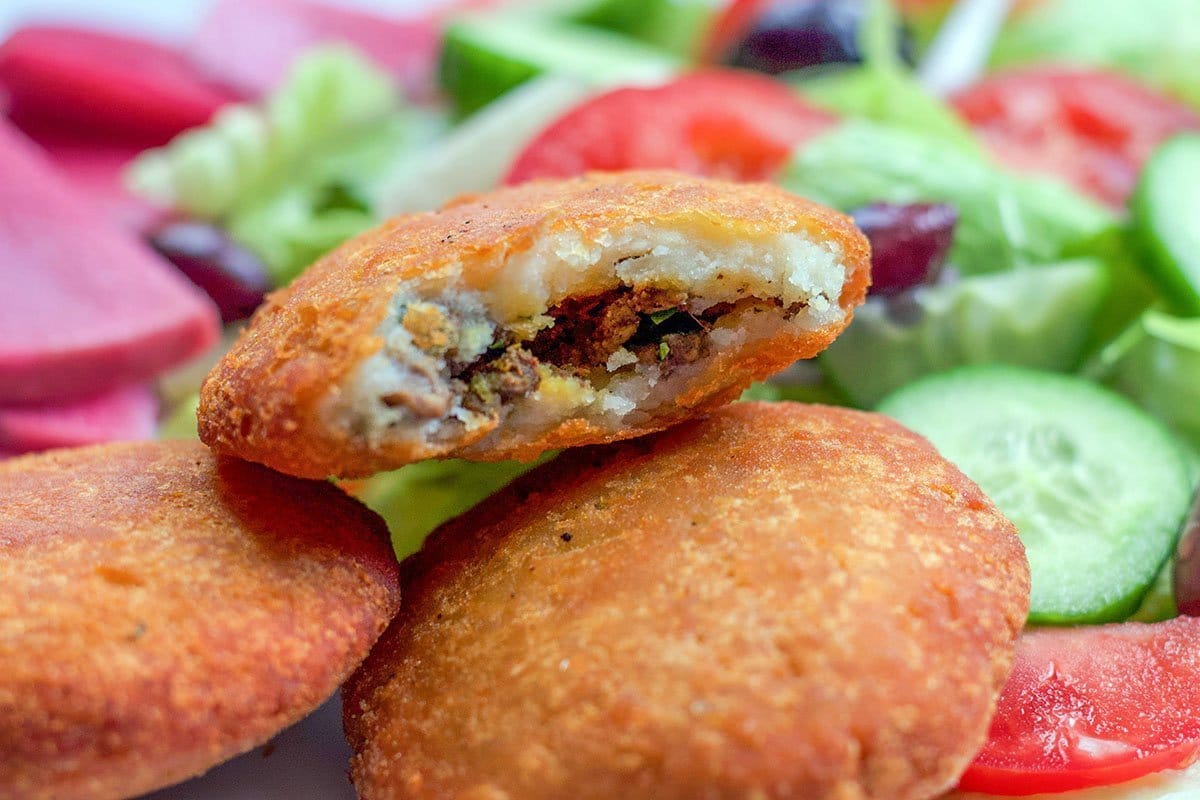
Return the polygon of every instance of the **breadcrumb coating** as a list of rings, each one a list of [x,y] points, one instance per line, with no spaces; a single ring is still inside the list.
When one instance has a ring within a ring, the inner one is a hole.
[[[345,690],[345,725],[354,750],[351,775],[363,800],[687,799],[921,800],[948,790],[982,743],[1029,605],[1029,567],[1014,528],[974,484],[918,436],[880,415],[821,406],[739,403],[647,438],[567,452],[439,529],[403,567],[404,609]]]
[[[0,795],[8,800],[105,800],[132,796],[191,777],[266,740],[319,705],[362,660],[399,606],[399,572],[381,519],[329,483],[296,480],[256,465],[215,457],[197,441],[106,445],[18,458],[0,464],[0,690]]]

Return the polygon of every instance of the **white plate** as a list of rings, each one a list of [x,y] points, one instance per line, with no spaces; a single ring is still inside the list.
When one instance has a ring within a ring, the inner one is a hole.
[[[146,796],[142,800],[355,800],[355,794],[348,779],[350,751],[342,733],[340,697],[334,697],[307,718],[276,736],[271,742],[220,766],[200,777]]]

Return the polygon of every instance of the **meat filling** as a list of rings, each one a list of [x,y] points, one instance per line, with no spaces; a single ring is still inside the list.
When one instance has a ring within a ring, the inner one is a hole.
[[[542,361],[585,373],[604,363],[622,347],[638,338],[653,339],[654,318],[663,313],[683,308],[687,300],[687,293],[651,288],[636,289],[621,287],[594,296],[568,298],[547,312],[555,321],[553,326],[542,331],[528,344],[530,350]],[[657,339],[652,345],[657,348]]]
[[[539,361],[534,355],[517,345],[508,345],[500,356],[487,362],[483,368],[475,370],[470,376],[463,402],[464,406],[473,411],[486,413],[503,401],[525,396],[538,388],[541,379],[538,370]]]
[[[717,319],[744,303],[763,303],[750,297],[738,304],[719,303],[696,315],[687,309],[689,297],[685,292],[648,287],[619,287],[596,295],[567,298],[545,313],[553,322],[522,341],[512,332],[503,333],[480,358],[452,366],[452,385],[467,409],[480,413],[494,413],[502,403],[535,392],[549,369],[601,383],[609,373],[627,364],[657,365],[664,378],[679,367],[697,362],[709,353],[708,333]],[[455,338],[423,318],[412,319],[415,308],[409,310],[403,322],[412,334],[444,351]],[[788,309],[789,317],[799,309]]]

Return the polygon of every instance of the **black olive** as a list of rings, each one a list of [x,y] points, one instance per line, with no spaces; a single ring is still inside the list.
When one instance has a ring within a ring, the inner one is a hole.
[[[872,295],[895,295],[913,287],[936,282],[953,241],[957,217],[957,209],[947,204],[907,204],[874,203],[851,211],[855,222],[872,244]]]
[[[207,222],[195,221],[175,221],[166,223],[149,234],[148,239],[151,246],[171,262],[194,283],[209,295],[217,305],[225,323],[248,318],[262,302],[266,292],[273,288],[271,277],[260,259],[236,243],[221,229]]]
[[[1177,608],[1181,614],[1192,616],[1200,616],[1200,492],[1198,492],[1184,524],[1177,550],[1174,571],[1174,591]]]
[[[775,0],[756,20],[741,41],[733,46],[725,59],[726,63],[770,74],[776,74],[823,64],[861,63],[863,59],[858,40],[867,7],[865,0]],[[910,65],[914,63],[911,40],[907,30],[902,27],[899,36],[901,58]]]

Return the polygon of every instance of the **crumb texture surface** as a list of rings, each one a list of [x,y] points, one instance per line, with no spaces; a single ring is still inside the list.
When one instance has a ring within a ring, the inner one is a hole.
[[[1029,583],[1026,557],[1013,527],[975,485],[921,438],[880,415],[816,406],[740,403],[650,437],[567,452],[438,530],[402,569],[406,605],[363,667],[346,686],[346,726],[354,751],[352,779],[364,800],[411,798],[534,800],[539,798],[905,800],[935,797],[949,789],[981,744],[1027,611]]]
[[[193,776],[266,740],[322,702],[361,661],[399,606],[399,575],[381,519],[329,483],[295,480],[253,464],[216,458],[198,442],[153,442],[111,445],[18,458],[0,464],[0,758],[0,796],[10,800],[100,800],[133,796]]]

